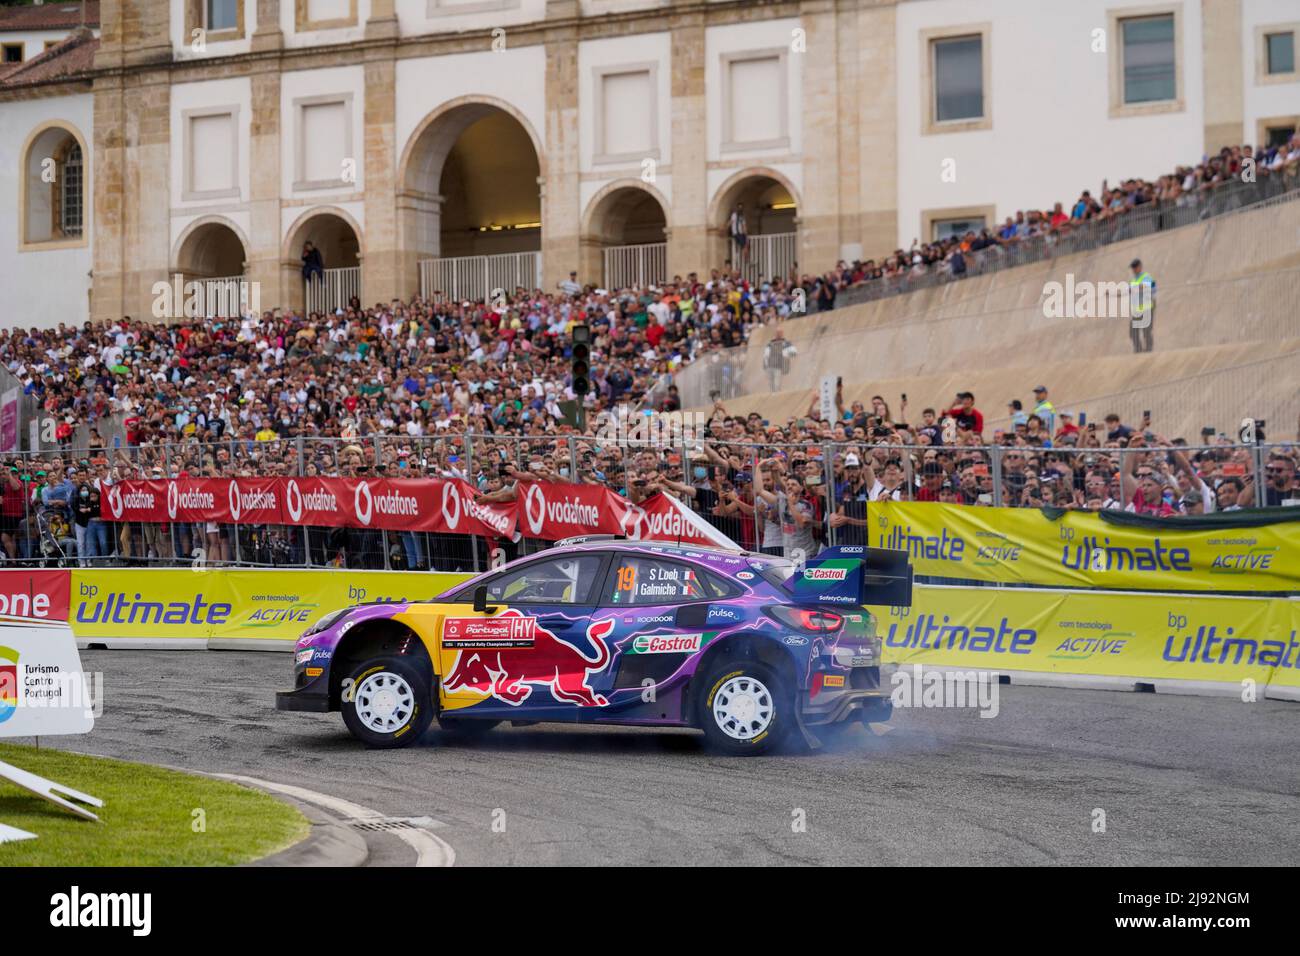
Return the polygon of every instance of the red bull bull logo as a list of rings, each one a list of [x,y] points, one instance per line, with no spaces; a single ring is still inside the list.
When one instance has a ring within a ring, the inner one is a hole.
[[[512,610],[498,617],[487,619],[449,619],[444,626],[444,646],[448,646],[446,626],[454,624],[455,640],[486,640],[482,635],[468,636],[464,627],[471,622],[481,626],[492,625],[491,635],[518,628],[522,634],[531,625],[531,642],[523,646],[464,647],[443,683],[444,690],[451,691],[465,688],[517,706],[530,698],[536,685],[547,687],[556,702],[587,706],[604,706],[609,702],[589,687],[589,675],[604,668],[611,657],[606,640],[615,627],[613,619],[588,624],[586,635],[598,651],[594,658],[587,657],[576,647],[562,640],[530,618]]]

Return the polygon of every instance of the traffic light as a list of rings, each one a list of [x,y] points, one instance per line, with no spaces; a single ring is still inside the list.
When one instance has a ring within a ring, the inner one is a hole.
[[[591,335],[589,326],[585,324],[576,324],[572,330],[571,372],[573,394],[581,398],[590,391],[590,351]]]

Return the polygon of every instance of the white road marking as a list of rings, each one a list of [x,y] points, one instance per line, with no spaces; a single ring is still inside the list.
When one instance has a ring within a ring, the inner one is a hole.
[[[215,776],[263,789],[284,794],[328,810],[350,821],[363,822],[379,822],[389,820],[388,816],[376,810],[339,798],[300,787],[235,774],[213,774]],[[391,832],[414,849],[417,855],[416,867],[449,867],[455,864],[455,851],[451,845],[427,829],[396,829]],[[437,821],[430,819],[430,825],[442,825]]]

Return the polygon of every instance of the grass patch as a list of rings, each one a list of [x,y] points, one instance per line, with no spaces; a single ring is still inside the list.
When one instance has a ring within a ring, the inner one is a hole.
[[[146,765],[10,744],[0,744],[0,760],[105,801],[104,808],[89,808],[101,817],[98,823],[82,819],[6,781],[0,779],[0,822],[37,834],[38,839],[0,845],[0,867],[28,865],[61,866],[187,866],[234,865],[261,858],[293,844],[306,835],[309,825],[297,809],[264,793],[235,784]],[[196,833],[199,819],[205,828]]]

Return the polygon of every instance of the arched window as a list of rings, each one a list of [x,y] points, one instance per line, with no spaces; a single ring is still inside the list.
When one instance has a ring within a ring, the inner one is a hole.
[[[34,132],[28,144],[23,159],[20,225],[20,248],[35,248],[51,243],[79,244],[84,241],[88,222],[87,189],[89,176],[88,157],[80,137],[71,128],[59,123],[53,123]]]
[[[80,145],[74,141],[66,152],[57,182],[59,190],[58,209],[58,228],[64,238],[78,237],[82,234],[84,190],[83,159]]]

